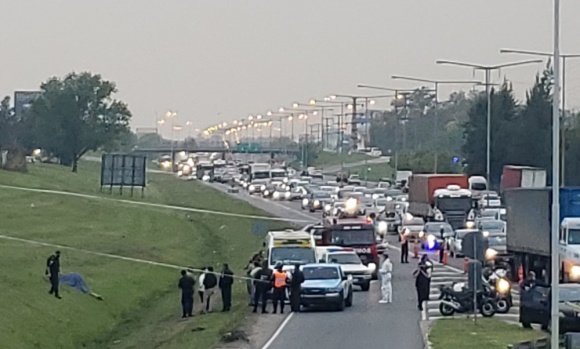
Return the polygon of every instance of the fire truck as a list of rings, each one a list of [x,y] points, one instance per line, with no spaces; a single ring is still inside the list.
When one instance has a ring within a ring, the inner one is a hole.
[[[317,244],[319,246],[335,246],[348,247],[357,253],[364,265],[371,263],[378,265],[380,261],[377,249],[377,233],[372,221],[364,217],[345,218],[337,217],[326,217],[323,223],[322,237]],[[373,274],[373,279],[376,279],[377,274],[376,269]]]

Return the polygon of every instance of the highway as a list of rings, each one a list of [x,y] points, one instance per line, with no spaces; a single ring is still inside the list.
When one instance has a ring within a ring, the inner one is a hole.
[[[380,286],[377,281],[373,282],[369,292],[356,291],[352,308],[348,308],[342,313],[331,311],[309,311],[302,313],[288,315],[289,319],[282,324],[282,328],[264,348],[288,349],[316,347],[322,349],[332,349],[349,347],[374,348],[388,348],[422,349],[424,345],[420,327],[422,315],[417,306],[413,274],[415,263],[412,259],[410,264],[399,264],[400,256],[396,247],[389,250],[394,265],[393,278],[393,293],[394,303],[386,305],[377,303],[380,298]],[[231,194],[277,216],[304,221],[315,222],[321,220],[321,212],[313,213],[301,210],[299,202],[275,202],[255,196],[250,196],[241,189],[238,194]],[[219,184],[209,184],[226,193],[227,187]]]

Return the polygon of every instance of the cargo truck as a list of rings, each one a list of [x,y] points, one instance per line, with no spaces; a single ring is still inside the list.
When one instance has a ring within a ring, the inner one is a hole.
[[[551,222],[552,197],[551,188],[512,188],[505,191],[504,195],[507,211],[507,251],[513,255],[512,275],[517,276],[521,265],[524,279],[530,271],[534,271],[538,279],[550,280]],[[560,268],[560,278],[562,282],[580,281],[580,187],[573,188],[572,187],[560,188],[560,223],[558,251]]]
[[[454,174],[417,174],[411,176],[409,180],[409,205],[408,212],[415,216],[423,217],[425,221],[446,221],[455,229],[464,228],[467,221],[474,218],[474,203],[472,199],[471,193],[468,189],[468,178],[466,175]]]
[[[527,166],[505,165],[501,176],[500,191],[501,192],[510,188],[541,188],[546,187],[547,177],[546,170],[541,168],[531,167]]]

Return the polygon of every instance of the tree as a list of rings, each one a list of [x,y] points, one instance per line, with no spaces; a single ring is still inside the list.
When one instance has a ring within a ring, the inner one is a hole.
[[[113,98],[117,90],[114,83],[102,79],[100,75],[96,75],[86,72],[81,74],[71,73],[63,79],[52,78],[41,85],[41,95],[32,105],[32,112],[38,137],[38,146],[60,159],[62,165],[72,165],[72,171],[76,173],[79,158],[88,151],[106,147],[115,143],[128,132],[128,126],[131,116],[126,104]]]
[[[6,169],[18,171],[26,171],[26,154],[30,153],[34,146],[34,133],[31,127],[31,122],[30,115],[27,109],[23,110],[22,114],[18,116],[10,106],[10,97],[4,97],[0,103],[0,149],[8,151],[6,164],[3,165]]]

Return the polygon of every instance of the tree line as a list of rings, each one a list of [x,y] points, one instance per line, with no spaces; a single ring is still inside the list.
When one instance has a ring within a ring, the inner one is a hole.
[[[10,97],[3,98],[0,104],[0,149],[8,152],[5,168],[21,171],[27,170],[25,156],[30,154],[35,149],[41,149],[46,157],[56,159],[60,164],[71,167],[73,172],[77,171],[79,159],[87,152],[99,149],[117,149],[127,142],[131,142],[132,135],[129,126],[132,115],[126,104],[114,98],[117,91],[115,83],[103,79],[99,74],[85,73],[71,73],[63,78],[54,77],[41,84],[39,94],[28,107],[18,112],[11,106]]]
[[[438,173],[461,172],[471,175],[486,175],[487,97],[485,92],[472,91],[468,93],[458,92],[451,94],[447,101],[436,103],[432,92],[426,89],[419,89],[409,95],[403,107],[397,106],[371,121],[371,142],[385,153],[397,154],[399,169],[413,170],[418,173],[434,173],[436,158]],[[552,69],[548,66],[542,74],[537,75],[533,86],[528,90],[524,101],[519,101],[515,98],[511,82],[506,80],[499,86],[491,89],[490,183],[495,186],[499,185],[503,166],[508,164],[541,167],[550,170],[552,162]],[[567,110],[562,113],[562,149],[566,154],[563,169],[566,185],[580,185],[580,134],[579,114]]]

